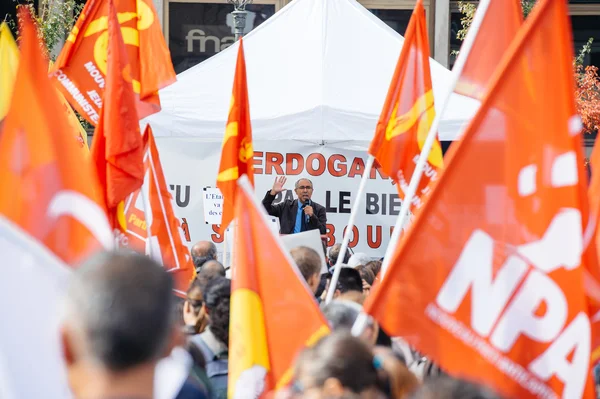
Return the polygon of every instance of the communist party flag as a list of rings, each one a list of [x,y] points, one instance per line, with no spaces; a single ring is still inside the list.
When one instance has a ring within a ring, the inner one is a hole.
[[[266,214],[259,203],[254,198],[249,180],[243,175],[235,202],[235,217],[238,223],[235,230],[235,262],[232,278],[228,397],[232,399],[236,394],[254,392],[256,397],[286,386],[291,381],[293,360],[299,350],[312,345],[329,332],[327,324],[305,282],[290,256],[283,248],[279,239],[269,229]]]
[[[144,142],[145,146],[144,159],[145,179],[142,187],[130,195],[126,202],[125,209],[125,218],[127,222],[127,235],[130,247],[139,251],[148,254],[163,265],[168,272],[172,273],[175,284],[175,293],[184,297],[191,282],[195,276],[195,272],[188,249],[183,243],[181,236],[183,232],[173,210],[172,197],[167,186],[155,141],[150,125],[147,125],[144,135]],[[147,204],[150,208],[149,212],[145,212]],[[148,199],[144,205],[144,197]],[[150,243],[147,238],[150,233]]]
[[[403,337],[447,372],[490,385],[508,397],[528,398],[533,397],[595,398],[590,360],[598,324],[584,285],[587,270],[598,268],[587,254],[583,231],[588,224],[586,188],[581,138],[581,122],[576,114],[572,65],[573,53],[571,31],[566,1],[540,0],[518,34],[491,81],[490,88],[478,112],[460,141],[451,148],[447,168],[393,258],[386,276],[365,303],[365,311],[376,318],[389,335]]]
[[[107,219],[96,176],[92,167],[72,138],[78,134],[67,121],[54,88],[47,75],[47,62],[44,57],[33,20],[26,7],[19,7],[21,26],[21,60],[15,81],[15,89],[0,139],[0,181],[3,188],[0,192],[0,213],[16,224],[47,247],[67,263],[75,264],[103,247],[110,248],[114,242]]]
[[[482,99],[491,77],[517,33],[522,23],[522,11],[520,0],[490,0],[480,28],[476,34],[474,43],[470,51],[459,80],[455,89],[456,93],[476,98]]]
[[[108,56],[111,61],[108,65],[106,81],[105,96],[106,101],[102,109],[92,144],[91,153],[105,197],[106,204],[112,228],[124,232],[126,228],[123,212],[123,202],[128,196],[142,185],[144,177],[143,155],[144,151],[143,139],[139,129],[139,121],[135,104],[135,98],[130,75],[131,70],[117,18],[117,14],[112,0],[108,0]]]
[[[19,59],[19,51],[7,23],[5,22],[0,24],[0,129],[2,125],[2,121],[7,114],[11,99],[12,98],[13,88],[16,76]]]
[[[252,185],[254,184],[252,135],[247,85],[245,60],[243,46],[243,40],[240,38],[229,114],[223,141],[219,172],[217,178],[217,185],[223,196],[223,210],[220,228],[220,235],[224,233],[233,218],[233,211],[237,189],[237,180],[241,175],[246,174]]]
[[[86,155],[86,157],[89,156],[89,148],[87,142],[87,133],[81,124],[77,116],[68,102],[59,90],[57,89],[59,100],[70,124],[79,134],[76,138],[79,147]],[[49,66],[51,68],[54,62],[50,61]]]
[[[109,0],[88,0],[69,36],[57,60],[52,74],[65,96],[75,109],[92,124],[96,125],[100,117],[100,112],[105,94],[104,94],[110,59],[107,55],[108,39],[108,9]],[[174,82],[176,78],[168,49],[161,31],[160,22],[151,0],[120,0],[116,2],[118,20],[130,65],[130,71],[133,89],[136,94],[139,118],[143,118],[160,110],[158,90]]]
[[[435,116],[434,102],[429,63],[429,49],[425,13],[422,0],[418,0],[407,28],[405,38],[384,106],[377,125],[375,134],[368,151],[379,163],[383,172],[397,182],[400,198],[404,197],[431,125]],[[421,207],[430,190],[429,184],[438,178],[438,173],[443,166],[442,149],[437,138],[430,154],[419,186],[412,201],[412,209],[415,210]]]

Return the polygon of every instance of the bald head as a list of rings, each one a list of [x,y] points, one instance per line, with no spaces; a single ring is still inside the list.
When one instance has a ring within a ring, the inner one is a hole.
[[[205,262],[201,269],[200,274],[210,279],[214,277],[219,276],[225,277],[226,271],[223,265],[219,262],[215,260],[210,260]]]
[[[210,260],[217,260],[217,249],[214,243],[210,241],[199,241],[192,247],[191,252],[192,259],[196,270],[200,269],[204,263]]]
[[[160,265],[147,257],[132,252],[106,252],[95,256],[74,272],[66,299],[66,318],[63,326],[66,358],[68,365],[89,360],[113,372],[125,371],[132,368],[157,361],[165,351],[173,324],[173,283],[171,278]]]

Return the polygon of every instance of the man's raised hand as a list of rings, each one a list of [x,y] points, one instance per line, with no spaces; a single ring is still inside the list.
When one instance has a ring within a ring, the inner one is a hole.
[[[284,176],[279,176],[281,177],[276,177],[275,180],[273,187],[270,193],[272,195],[276,195],[281,192],[284,191],[284,186],[287,180],[288,179]]]

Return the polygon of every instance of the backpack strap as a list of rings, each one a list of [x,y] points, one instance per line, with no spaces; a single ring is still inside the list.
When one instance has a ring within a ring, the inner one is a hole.
[[[217,354],[214,353],[199,335],[197,340],[196,338],[194,342],[198,347],[201,351],[205,359],[206,363],[206,373],[209,378],[211,378],[228,374],[228,353],[227,351]]]

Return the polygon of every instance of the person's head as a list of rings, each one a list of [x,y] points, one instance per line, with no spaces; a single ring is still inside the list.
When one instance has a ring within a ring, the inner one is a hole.
[[[323,314],[329,323],[333,331],[338,331],[343,330],[350,331],[355,322],[362,310],[362,306],[360,304],[348,299],[337,299],[321,307]],[[368,317],[367,325],[360,337],[363,341],[370,345],[374,345],[377,339],[379,328],[376,322],[369,316]]]
[[[360,273],[361,279],[365,281],[369,286],[373,285],[375,279],[375,275],[374,275],[372,270],[366,266],[365,265],[361,265],[354,268]]]
[[[311,180],[304,178],[300,178],[302,179],[297,180],[295,184],[295,192],[298,198],[302,202],[304,202],[311,199],[313,194],[314,188]]]
[[[485,387],[466,381],[452,378],[447,376],[427,379],[425,383],[409,398],[414,399],[500,399],[501,397]]]
[[[290,252],[293,259],[312,292],[315,293],[319,287],[321,266],[321,259],[316,251],[307,247],[302,246],[292,249]]]
[[[210,329],[217,339],[227,347],[229,343],[229,325],[230,307],[231,285],[231,281],[224,277],[219,276],[209,280],[205,288],[204,295],[204,304],[205,310],[210,318]]]
[[[333,398],[369,397],[374,397],[380,390],[381,380],[373,354],[369,346],[346,331],[335,331],[323,338],[312,347],[303,350],[295,363],[293,392],[301,397],[310,399]]]
[[[388,379],[388,396],[392,398],[404,399],[417,390],[420,384],[418,379],[407,367],[403,358],[395,353],[390,348],[382,347],[374,347],[373,352],[378,358],[383,368],[386,372]]]
[[[332,246],[329,251],[329,257],[328,255],[329,265],[333,267],[336,263],[340,253],[341,247],[341,243],[339,243]],[[344,258],[342,262],[343,264],[347,264],[349,260],[351,255],[350,255],[349,251],[346,251]]]
[[[202,332],[206,326],[208,319],[205,313],[203,295],[207,283],[207,279],[202,278],[200,274],[197,274],[188,289],[182,311],[184,316],[184,321],[191,324],[191,320],[186,320],[186,318],[195,320],[195,332],[198,333]]]
[[[95,378],[92,374],[115,377],[144,369],[151,370],[151,376],[158,360],[168,354],[170,341],[174,336],[174,310],[173,281],[161,266],[148,257],[131,252],[103,252],[91,258],[73,273],[65,300],[65,316],[61,331],[63,351],[71,385],[76,395],[86,384],[80,379]]]
[[[191,250],[191,254],[194,266],[198,272],[205,263],[210,260],[217,260],[217,249],[214,243],[210,241],[200,241],[193,245]]]
[[[374,260],[376,261],[371,261],[366,264],[366,267],[370,269],[373,273],[376,278],[380,271],[382,266],[382,262],[379,260]]]
[[[367,254],[363,253],[354,253],[350,258],[347,263],[349,267],[351,267],[355,268],[358,266],[365,265],[370,261],[370,257]]]
[[[361,293],[363,292],[363,288],[362,279],[359,272],[353,268],[345,267],[340,268],[340,272],[334,297],[336,297],[347,292],[352,291],[357,291]]]
[[[199,273],[205,276],[209,279],[219,276],[224,277],[226,276],[226,271],[223,265],[219,261],[215,260],[210,260],[205,262],[202,267]]]

